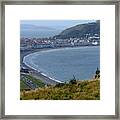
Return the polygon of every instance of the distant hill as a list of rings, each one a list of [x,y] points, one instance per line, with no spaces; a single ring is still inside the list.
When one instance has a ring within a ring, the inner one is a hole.
[[[99,37],[100,33],[100,22],[98,19],[98,21],[90,23],[81,24],[68,28],[64,30],[58,35],[54,36],[54,38],[66,39],[69,38],[67,39],[72,38],[76,38],[85,37],[87,33],[88,34],[92,35],[97,34],[98,34]]]
[[[55,29],[50,27],[44,26],[40,26],[29,24],[21,24],[20,26],[22,31],[23,30],[35,30],[33,29],[37,30],[35,29],[44,30],[55,30]]]
[[[52,27],[46,26],[42,26],[30,24],[20,24],[20,37],[23,38],[21,37],[32,38],[43,38],[55,36],[55,35],[60,33],[62,31],[60,30]]]

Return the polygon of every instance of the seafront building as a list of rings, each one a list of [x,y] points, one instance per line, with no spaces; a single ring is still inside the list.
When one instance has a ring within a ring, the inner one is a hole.
[[[83,46],[93,46],[100,45],[100,38],[98,34],[97,34],[90,36],[86,35],[86,37],[82,38],[73,38],[65,39],[49,38],[21,38],[20,43],[20,49],[23,50],[37,49],[40,48],[49,48],[64,47],[68,47]]]

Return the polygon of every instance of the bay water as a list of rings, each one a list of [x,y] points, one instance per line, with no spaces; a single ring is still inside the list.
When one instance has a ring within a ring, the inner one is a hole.
[[[68,81],[74,78],[74,77],[79,80],[85,80],[92,79],[95,74],[96,69],[97,67],[100,68],[100,47],[98,46],[82,46],[82,47],[64,48],[57,49],[45,50],[33,53],[28,55],[24,57],[23,62],[30,67],[35,69],[40,72],[41,72],[54,79],[62,81]]]

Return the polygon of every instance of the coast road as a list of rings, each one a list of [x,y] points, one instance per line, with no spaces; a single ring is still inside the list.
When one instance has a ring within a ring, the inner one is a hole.
[[[39,72],[32,71],[30,74],[37,79],[39,79],[47,85],[54,85],[59,83],[63,83],[62,82],[53,80],[53,79],[46,76],[45,76]]]

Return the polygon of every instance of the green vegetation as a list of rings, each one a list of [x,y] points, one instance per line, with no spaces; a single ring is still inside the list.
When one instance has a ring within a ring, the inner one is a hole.
[[[31,89],[35,86],[39,87],[43,87],[46,85],[40,80],[35,78],[30,75],[22,75],[22,79],[20,81],[20,91],[26,90],[30,90]],[[28,82],[28,83],[27,84],[27,82]]]
[[[60,83],[56,85],[53,85],[41,88],[38,88],[34,90],[26,91],[22,91],[21,94],[21,100],[29,100],[31,99],[36,100],[40,99],[41,100],[99,100],[100,98],[100,81],[99,79],[95,79],[93,80],[81,80],[83,81],[77,80],[72,80],[68,83]]]
[[[31,80],[32,80],[32,82],[36,84],[40,87],[44,87],[46,85],[40,80],[35,78],[30,75],[27,75],[27,78]]]
[[[98,19],[98,21],[90,23],[81,24],[75,25],[77,26],[70,27],[64,30],[58,35],[54,36],[54,38],[65,39],[74,38],[78,38],[82,37],[82,38],[86,37],[86,33],[87,35],[88,33],[92,35],[96,34],[100,35],[100,22]]]
[[[27,84],[22,80],[20,80],[20,88],[21,90],[25,90],[30,89],[29,85],[28,87]]]

